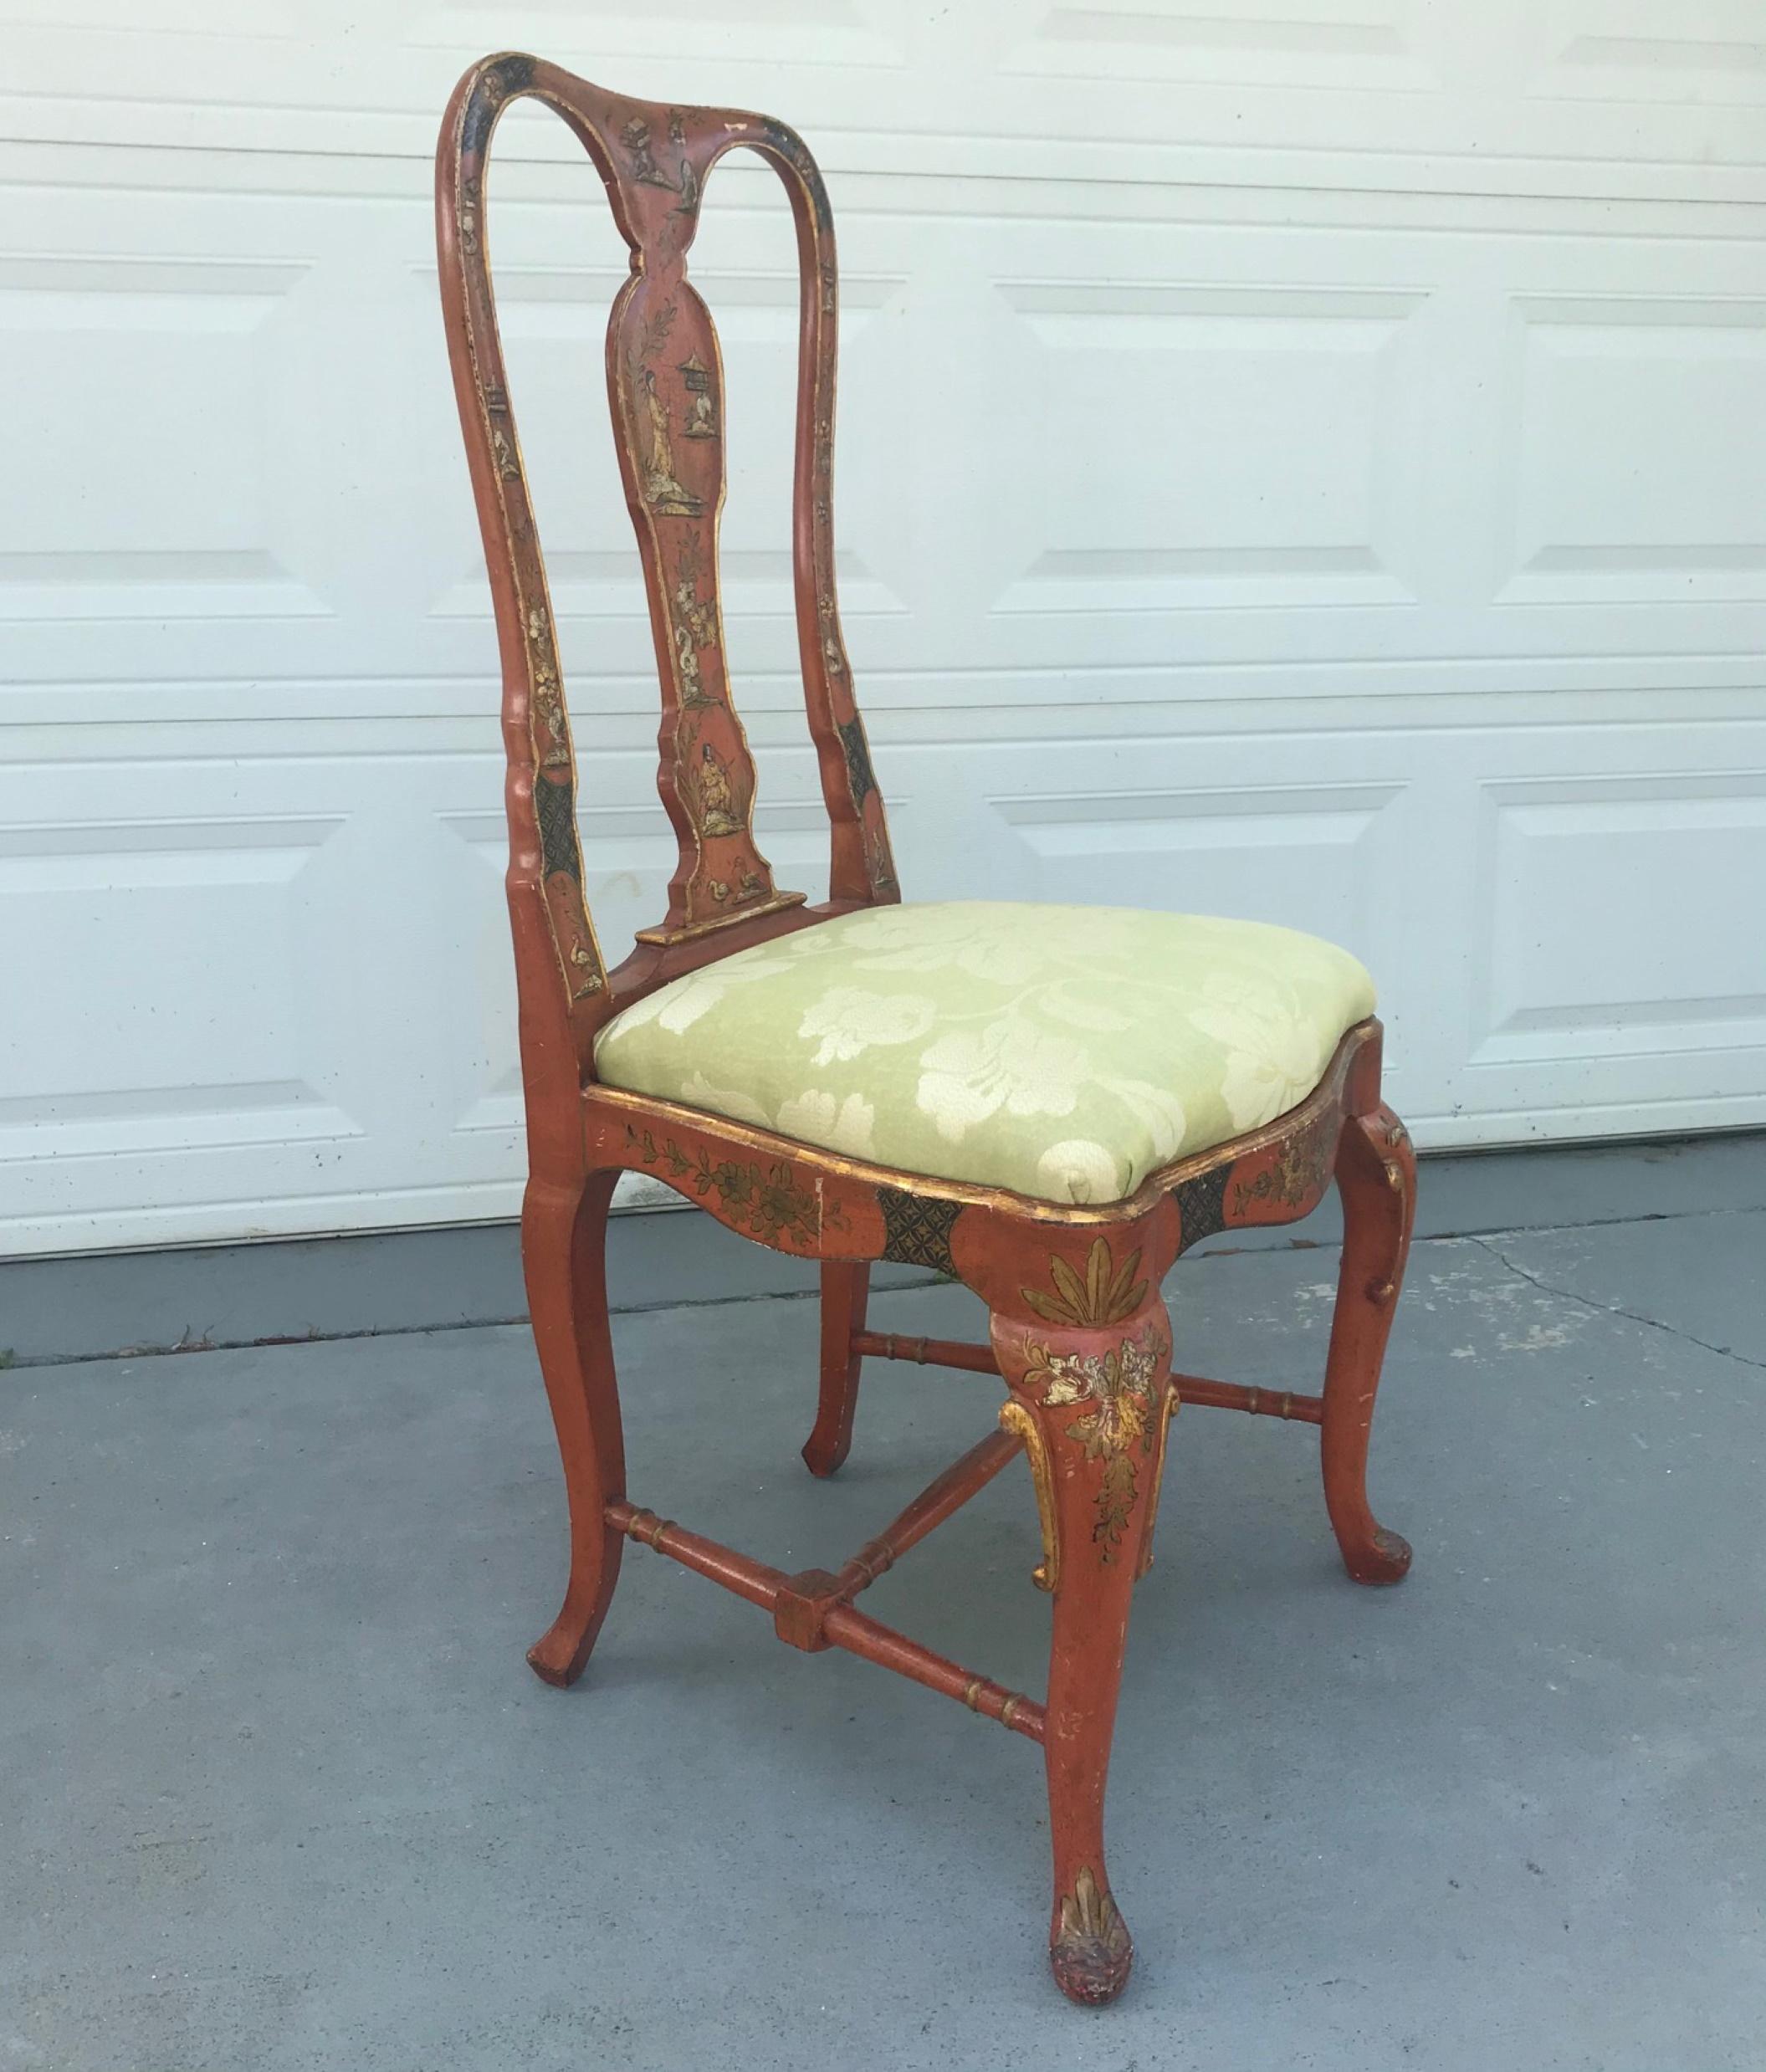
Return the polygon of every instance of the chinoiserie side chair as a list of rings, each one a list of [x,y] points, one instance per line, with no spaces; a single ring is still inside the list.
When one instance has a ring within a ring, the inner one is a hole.
[[[446,330],[500,637],[514,934],[530,1168],[522,1219],[525,1280],[568,1490],[570,1574],[561,1612],[528,1658],[542,1679],[564,1686],[581,1673],[608,1608],[629,1537],[769,1610],[778,1637],[804,1651],[842,1647],[956,1700],[1044,1748],[1054,1860],[1050,1957],[1062,1989],[1079,2002],[1108,2001],[1124,1985],[1133,1948],[1106,1871],[1102,1814],[1131,1593],[1149,1564],[1169,1421],[1181,1399],[1318,1425],[1326,1506],[1349,1574],[1366,1584],[1398,1582],[1411,1554],[1369,1511],[1364,1476],[1374,1396],[1411,1229],[1415,1165],[1405,1129],[1380,1098],[1380,1032],[1368,975],[1347,953],[1289,929],[1159,913],[985,903],[903,904],[835,603],[831,503],[837,276],[827,192],[803,141],[768,117],[622,99],[530,57],[502,54],[472,68],[448,105],[438,150],[438,236]],[[915,1358],[1001,1378],[999,1425],[839,1569],[783,1573],[627,1500],[602,1250],[614,1182],[627,1169],[660,1178],[745,1236],[822,1264],[821,1399],[804,1459],[827,1476],[847,1455],[863,1358]],[[605,365],[625,494],[638,538],[661,681],[659,792],[680,846],[665,916],[610,970],[586,909],[574,760],[551,611],[494,315],[485,217],[485,156],[501,110],[524,95],[549,104],[582,143],[602,179],[632,270],[612,306]],[[750,827],[755,775],[726,679],[718,586],[724,394],[718,336],[685,267],[711,167],[739,145],[770,161],[790,196],[802,275],[792,552],[803,686],[832,838],[827,900],[777,889]],[[1304,1216],[1336,1178],[1347,1229],[1322,1395],[1278,1394],[1175,1374],[1161,1282],[1180,1252],[1216,1231]],[[941,1657],[857,1608],[863,1589],[1021,1452],[1033,1486],[1053,1629],[1047,1696],[1041,1704]],[[966,1283],[991,1312],[989,1344],[899,1339],[866,1329],[868,1267],[878,1259],[937,1269]]]

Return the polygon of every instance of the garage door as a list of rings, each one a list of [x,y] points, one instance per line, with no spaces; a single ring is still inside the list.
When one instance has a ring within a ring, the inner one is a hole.
[[[14,1252],[496,1217],[515,1210],[522,1158],[503,867],[494,643],[436,314],[427,155],[451,81],[483,49],[523,43],[629,93],[765,106],[805,130],[829,174],[845,261],[839,514],[846,621],[909,895],[1115,899],[1277,918],[1339,938],[1380,975],[1398,1104],[1437,1146],[1727,1126],[1766,1120],[1766,709],[1760,655],[1766,562],[1766,38],[1758,0],[666,0],[636,6],[14,0],[2,32],[0,315],[11,394],[0,553],[0,954],[4,954],[0,1218]],[[499,278],[585,761],[583,843],[605,940],[660,914],[671,849],[653,791],[649,640],[601,403],[600,335],[624,261],[586,161],[531,109],[504,125],[492,205]],[[819,888],[826,843],[792,666],[786,483],[794,294],[789,223],[769,173],[729,164],[718,173],[696,268],[724,330],[729,393],[729,646],[762,767],[761,836],[785,883]]]

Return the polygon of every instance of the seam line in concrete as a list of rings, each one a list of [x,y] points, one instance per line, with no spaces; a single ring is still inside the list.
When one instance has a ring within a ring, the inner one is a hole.
[[[519,1326],[529,1321],[525,1312],[452,1322],[228,1339],[187,1336],[170,1344],[138,1344],[105,1352],[24,1356],[8,1362],[0,1371],[20,1372],[31,1369],[280,1346],[340,1343],[364,1339]],[[1758,1214],[1759,1207],[1729,1207],[1435,1232],[1413,1240],[1413,1250],[1428,1245],[1471,1241],[1487,1251],[1510,1271],[1545,1292],[1654,1328],[1748,1365],[1766,1370],[1766,1364],[1636,1312],[1603,1304],[1534,1278],[1489,1241],[1496,1237],[1687,1220],[1692,1217]],[[613,1316],[632,1316],[757,1302],[796,1302],[817,1298],[818,1289],[755,1292],[613,1306]],[[1224,1247],[1198,1254],[1192,1264],[1281,1250],[1281,1246]],[[932,1275],[874,1291],[873,1299],[939,1284],[948,1276]],[[1292,1249],[1332,1252],[1341,1251],[1340,1240],[1318,1241],[1292,1241]]]
[[[1630,1320],[1757,1370],[1766,1371],[1766,1362],[1701,1338],[1692,1333],[1620,1304],[1603,1302],[1548,1281],[1512,1260],[1498,1246],[1479,1236],[1471,1239],[1514,1275],[1538,1291],[1574,1302],[1592,1311]]]

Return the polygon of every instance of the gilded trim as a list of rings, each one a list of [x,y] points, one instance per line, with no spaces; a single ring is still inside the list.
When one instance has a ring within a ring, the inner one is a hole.
[[[1132,1940],[1107,1887],[1101,1885],[1089,1865],[1078,1871],[1073,1891],[1060,1899],[1057,1931],[1052,1943],[1051,1957],[1059,1982],[1071,1998],[1097,2005],[1114,1998],[1125,1982],[1133,1953]]]
[[[676,926],[663,923],[635,930],[635,939],[641,942],[665,945],[695,939],[739,921],[746,921],[770,913],[806,904],[808,895],[798,891],[777,891],[763,901]]]
[[[1001,1429],[1021,1440],[1033,1482],[1044,1559],[1032,1573],[1032,1581],[1039,1589],[1052,1593],[1059,1584],[1061,1553],[1052,1466],[1043,1435],[1035,1415],[1014,1398],[1001,1404],[998,1420]]]
[[[1180,1407],[1180,1394],[1175,1382],[1167,1384],[1162,1410],[1158,1415],[1158,1430],[1140,1553],[1136,1573],[1138,1577],[1145,1575],[1152,1566],[1154,1534],[1157,1527],[1170,1423]]]

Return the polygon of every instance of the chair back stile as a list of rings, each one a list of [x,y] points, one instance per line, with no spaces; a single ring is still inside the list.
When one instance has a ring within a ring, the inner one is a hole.
[[[808,148],[783,124],[750,113],[656,105],[611,94],[531,57],[504,54],[473,68],[451,101],[438,155],[438,235],[444,318],[494,605],[502,669],[510,862],[506,881],[515,939],[524,1071],[530,1095],[591,1079],[594,1036],[618,1009],[678,973],[832,913],[899,897],[888,835],[840,627],[833,572],[832,458],[837,321],[837,266],[826,190]],[[550,105],[583,145],[602,180],[632,268],[610,311],[605,365],[616,446],[644,575],[662,695],[658,786],[678,845],[665,917],[610,971],[587,906],[577,816],[578,775],[550,596],[497,327],[485,219],[485,171],[491,136],[503,109],[520,97]],[[710,312],[687,278],[686,259],[711,166],[739,146],[760,152],[781,175],[795,217],[801,282],[792,536],[794,592],[805,702],[832,832],[829,900],[817,908],[777,886],[752,831],[755,765],[727,682],[717,540],[724,492],[722,357]]]

